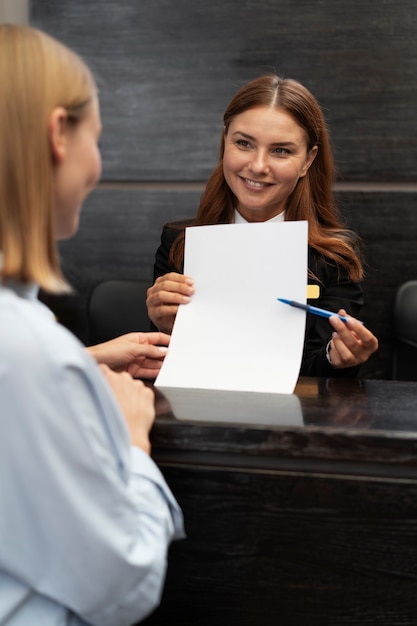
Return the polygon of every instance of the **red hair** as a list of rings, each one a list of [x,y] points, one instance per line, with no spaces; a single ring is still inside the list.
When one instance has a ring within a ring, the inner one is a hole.
[[[258,78],[243,86],[235,95],[229,104],[224,114],[224,131],[221,138],[219,162],[209,178],[199,206],[193,225],[206,225],[233,222],[234,210],[236,199],[226,182],[223,172],[223,157],[226,137],[232,120],[240,114],[250,109],[262,105],[285,109],[306,132],[308,152],[317,145],[318,151],[306,175],[299,180],[292,194],[288,197],[285,212],[285,221],[307,220],[309,224],[309,245],[318,252],[346,268],[351,279],[357,281],[363,278],[363,268],[358,252],[357,237],[343,225],[333,194],[333,185],[335,178],[334,162],[327,128],[321,108],[312,94],[303,85],[292,79],[284,79],[275,75],[266,75]],[[174,242],[169,259],[178,269],[182,268],[184,249],[184,233]]]

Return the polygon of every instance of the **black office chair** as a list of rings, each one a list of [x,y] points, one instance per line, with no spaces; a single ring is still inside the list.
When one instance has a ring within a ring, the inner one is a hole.
[[[146,304],[147,289],[150,285],[150,281],[138,280],[105,280],[94,286],[90,293],[87,306],[87,311],[90,340],[91,344],[101,343],[123,334],[134,331],[150,331],[150,324]]]
[[[393,319],[393,333],[394,337],[392,378],[395,380],[404,380],[417,381],[417,280],[412,280],[404,283],[398,288],[394,304]]]

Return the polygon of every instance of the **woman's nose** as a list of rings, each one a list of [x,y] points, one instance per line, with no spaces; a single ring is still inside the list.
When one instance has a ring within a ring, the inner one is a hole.
[[[250,164],[250,168],[253,172],[262,173],[266,172],[269,168],[269,164],[268,155],[265,151],[257,150],[253,155]]]

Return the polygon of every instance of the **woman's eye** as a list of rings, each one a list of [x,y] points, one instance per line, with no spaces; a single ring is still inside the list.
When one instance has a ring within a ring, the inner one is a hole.
[[[278,147],[273,150],[274,154],[281,155],[288,155],[290,154],[290,150],[286,149],[288,148],[280,147]]]
[[[236,145],[239,147],[244,148],[248,148],[250,147],[250,143],[247,140],[241,139],[237,140],[236,141]]]

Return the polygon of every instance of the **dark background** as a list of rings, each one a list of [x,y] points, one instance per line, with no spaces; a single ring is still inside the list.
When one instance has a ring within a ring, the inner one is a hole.
[[[102,137],[103,175],[101,184],[85,203],[78,235],[60,246],[64,270],[77,292],[71,298],[45,298],[63,322],[87,343],[88,337],[85,313],[89,291],[98,281],[111,278],[145,278],[152,282],[153,257],[164,222],[194,215],[205,182],[217,160],[223,110],[236,90],[250,79],[272,71],[298,79],[310,89],[322,105],[331,133],[339,175],[336,191],[345,220],[363,239],[367,270],[364,286],[366,304],[361,317],[380,339],[380,349],[363,368],[364,378],[390,378],[392,344],[391,321],[395,290],[402,281],[417,278],[417,184],[416,175],[417,153],[417,3],[413,0],[352,0],[348,3],[340,0],[213,0],[209,2],[194,0],[101,0],[61,2],[31,0],[29,21],[68,44],[84,57],[96,75],[99,85],[104,132]]]

